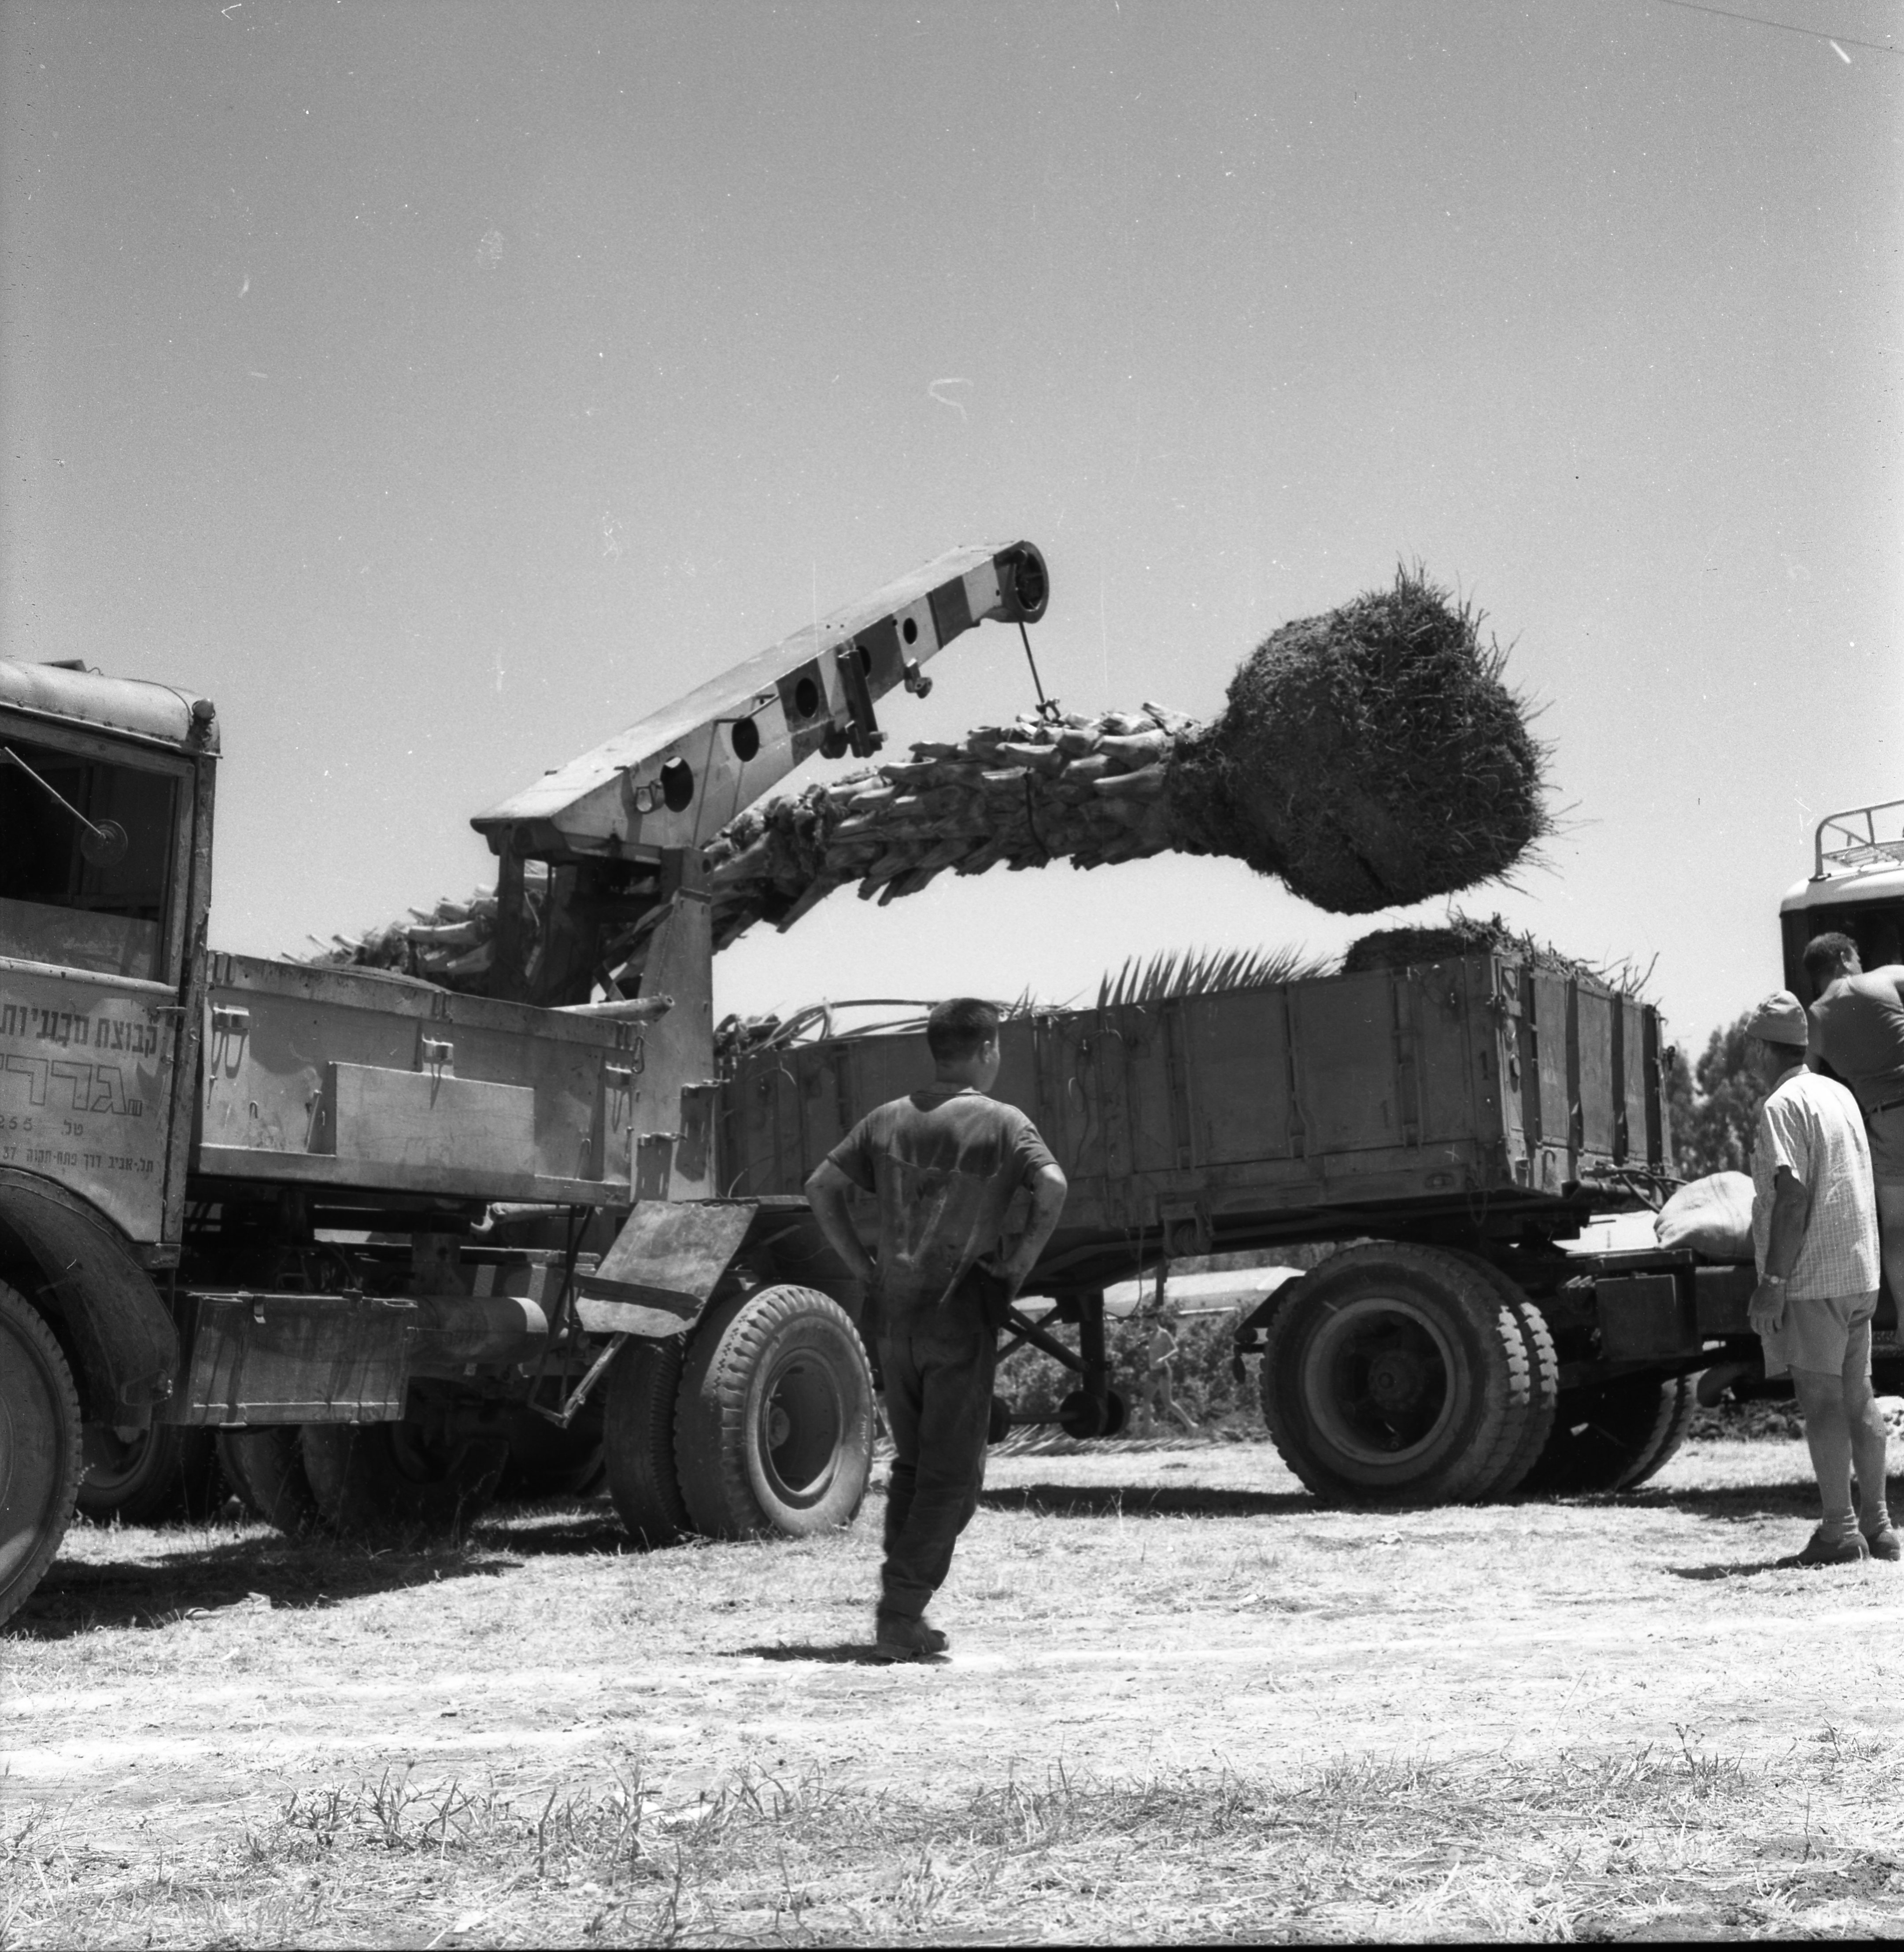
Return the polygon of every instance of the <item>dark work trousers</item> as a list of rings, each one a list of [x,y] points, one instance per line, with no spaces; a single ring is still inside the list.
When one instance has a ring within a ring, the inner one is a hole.
[[[895,1448],[885,1514],[881,1612],[917,1618],[947,1575],[957,1538],[975,1512],[982,1484],[997,1355],[996,1336],[973,1309],[954,1322],[882,1325],[879,1341],[886,1417]]]

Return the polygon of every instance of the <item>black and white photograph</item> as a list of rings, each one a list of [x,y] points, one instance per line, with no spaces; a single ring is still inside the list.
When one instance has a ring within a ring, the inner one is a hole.
[[[0,1949],[1550,1942],[1904,1936],[1904,0],[0,0]]]

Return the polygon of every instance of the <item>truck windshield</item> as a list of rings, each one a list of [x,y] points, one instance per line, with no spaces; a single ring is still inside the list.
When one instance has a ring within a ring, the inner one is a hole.
[[[166,924],[170,906],[180,778],[175,772],[108,760],[20,738],[0,724],[0,954],[42,964],[149,980],[166,978]]]

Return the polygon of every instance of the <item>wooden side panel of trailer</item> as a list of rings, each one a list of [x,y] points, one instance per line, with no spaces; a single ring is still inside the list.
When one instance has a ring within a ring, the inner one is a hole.
[[[1060,1240],[1117,1237],[1137,1252],[1167,1224],[1176,1250],[1298,1225],[1304,1212],[1326,1215],[1333,1231],[1357,1209],[1549,1197],[1598,1170],[1662,1166],[1657,1012],[1592,982],[1497,951],[1433,962],[1104,1009],[1041,1013],[1005,1024],[997,1095],[1033,1117],[1072,1183]],[[897,1033],[844,1038],[745,1059],[727,1088],[731,1191],[792,1193],[853,1117],[931,1080],[933,1068],[922,1034]]]

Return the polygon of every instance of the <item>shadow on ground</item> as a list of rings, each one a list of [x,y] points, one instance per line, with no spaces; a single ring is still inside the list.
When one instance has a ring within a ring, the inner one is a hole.
[[[870,1642],[755,1645],[731,1650],[722,1657],[757,1659],[775,1663],[886,1666],[894,1664],[889,1657],[880,1655]],[[936,1659],[926,1659],[907,1664],[932,1666],[944,1664]]]
[[[1831,1567],[1802,1567],[1796,1554],[1789,1554],[1777,1558],[1749,1559],[1691,1566],[1670,1566],[1664,1569],[1671,1576],[1693,1582],[1707,1582],[1752,1577],[1772,1572],[1805,1569],[1825,1575],[1844,1569]]]
[[[1747,1522],[1776,1516],[1816,1519],[1818,1495],[1816,1484],[1807,1472],[1796,1471],[1789,1479],[1780,1482],[1690,1489],[1645,1486],[1631,1492],[1608,1495],[1599,1502],[1643,1510],[1674,1511],[1718,1522]]]
[[[154,1559],[89,1562],[57,1560],[34,1594],[6,1625],[8,1634],[52,1641],[99,1629],[158,1630],[230,1609],[299,1609],[324,1608],[365,1595],[474,1577],[493,1578],[521,1567],[521,1559],[449,1544],[428,1547],[328,1541],[215,1538],[201,1543],[184,1544]]]

